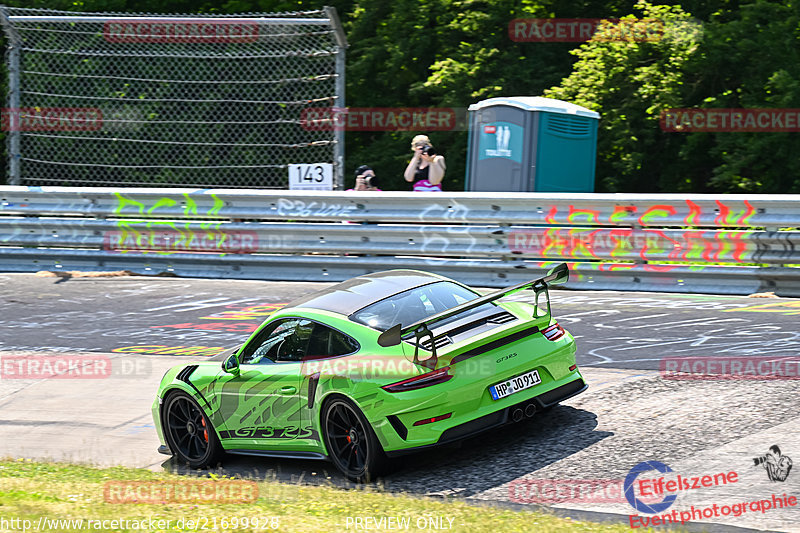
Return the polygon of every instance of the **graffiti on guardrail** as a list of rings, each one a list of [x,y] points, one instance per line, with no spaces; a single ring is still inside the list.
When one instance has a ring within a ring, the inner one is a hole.
[[[721,263],[800,262],[800,253],[795,252],[790,240],[798,235],[792,232],[766,232],[722,230],[710,231],[608,228],[538,228],[512,229],[508,234],[507,244],[511,253],[528,255],[541,258],[591,260],[649,260]]]
[[[103,250],[115,252],[133,252],[165,254],[184,252],[216,253],[221,255],[250,253],[256,250],[259,244],[257,233],[249,231],[225,231],[219,229],[223,222],[218,212],[226,204],[214,194],[210,195],[213,205],[204,209],[198,206],[197,202],[190,194],[184,193],[180,202],[174,198],[166,196],[150,199],[147,203],[130,198],[120,193],[114,192],[117,202],[113,214],[121,218],[116,219],[117,231],[106,231],[103,236]],[[219,218],[214,222],[181,222],[170,219],[153,219],[160,215],[167,217],[174,217],[179,214],[184,217]]]
[[[298,247],[297,239],[291,235],[282,234],[261,236],[256,231],[227,229],[230,223],[222,218],[220,211],[225,205],[224,201],[214,194],[209,195],[213,202],[211,206],[200,206],[190,194],[184,193],[181,202],[169,196],[151,199],[146,203],[129,198],[119,193],[115,193],[118,202],[114,211],[115,215],[134,215],[117,221],[119,230],[104,233],[104,250],[119,252],[154,253],[165,255],[176,253],[215,253],[221,256],[228,254],[248,254],[261,251],[287,251]],[[344,217],[358,209],[355,205],[278,198],[276,210],[279,216],[291,219]],[[200,219],[201,223],[195,221],[177,222],[173,220],[151,218],[160,215],[167,217],[180,215],[188,219]],[[215,217],[216,221],[201,222]]]
[[[423,224],[419,229],[422,239],[421,253],[434,255],[438,253],[447,253],[451,247],[457,246],[464,254],[470,254],[477,243],[477,239],[471,234],[472,228],[468,225],[470,211],[469,207],[452,200],[446,204],[432,203],[419,214],[419,221]],[[431,224],[432,220],[442,220],[446,220],[447,226]]]
[[[685,231],[681,235],[671,232],[672,237],[661,230],[607,229],[536,228],[532,229],[513,229],[509,234],[509,248],[512,253],[532,255],[545,258],[606,259],[643,259],[682,260],[703,259],[709,262],[719,262],[723,260],[741,262],[750,245],[745,239],[753,232],[733,232],[729,231],[707,232]]]
[[[114,216],[122,216],[128,214],[143,216],[173,216],[181,213],[184,217],[213,218],[219,218],[221,209],[225,206],[225,202],[214,194],[204,195],[200,198],[187,192],[176,196],[182,197],[180,201],[171,196],[165,196],[143,199],[147,202],[136,200],[118,192],[113,193],[116,200],[113,212]],[[210,197],[214,204],[205,210],[198,205],[198,199],[205,200]]]
[[[570,270],[570,282],[580,282],[591,280],[594,273],[630,273],[635,276],[644,273],[657,273],[672,274],[665,277],[663,283],[667,285],[681,285],[685,281],[679,277],[686,272],[695,273],[721,267],[710,265],[653,264],[609,262],[567,262],[567,263]],[[530,265],[544,271],[548,270],[558,265],[562,261],[531,261]]]
[[[226,192],[222,201],[219,191],[201,190],[188,192],[166,189],[158,196],[140,191],[106,192],[87,189],[85,193],[49,188],[27,187],[23,190],[3,191],[0,197],[0,212],[7,213],[89,214],[115,217],[128,215],[141,218],[174,216],[180,218],[217,219],[222,215],[233,218],[269,220],[330,220],[334,219],[351,220],[358,213],[360,219],[381,222],[381,212],[390,215],[393,222],[416,222],[421,212],[430,206],[430,195],[400,195],[392,205],[386,206],[383,195],[361,196],[356,200],[338,191],[315,197],[290,197],[278,192],[260,191],[257,196],[247,192]],[[719,227],[742,228],[800,226],[800,218],[794,205],[798,200],[790,195],[770,198],[729,195],[718,197],[699,195],[676,199],[671,196],[662,199],[657,196],[592,194],[583,199],[551,194],[546,197],[533,193],[521,193],[525,196],[499,194],[476,197],[453,194],[435,200],[442,203],[458,202],[470,209],[471,223],[626,226]],[[432,219],[428,222],[445,222],[448,218]]]
[[[560,224],[613,225],[635,224],[641,226],[657,226],[668,221],[672,225],[679,221],[686,226],[711,225],[717,226],[750,227],[752,217],[760,211],[747,200],[723,203],[720,199],[714,201],[715,207],[704,207],[686,198],[685,202],[659,204],[639,207],[635,205],[616,205],[611,209],[594,209],[578,207],[574,205],[552,204],[539,207],[547,224],[556,225]]]
[[[635,223],[641,226],[657,226],[666,219],[672,221],[677,217],[687,226],[707,225],[712,221],[714,226],[733,226],[746,227],[750,226],[750,219],[759,211],[747,200],[725,203],[715,199],[716,208],[704,208],[700,205],[688,199],[684,203],[651,205],[645,208],[632,205],[616,205],[609,214],[608,210],[580,208],[570,204],[568,209],[558,205],[550,205],[540,209],[548,211],[544,221],[549,224],[590,224],[595,225],[608,224],[612,225]]]
[[[315,218],[344,217],[352,214],[358,208],[354,205],[349,205],[345,203],[327,203],[323,201],[312,201],[308,202],[301,200],[296,200],[284,198],[279,198],[277,204],[277,210],[279,216],[290,218]]]

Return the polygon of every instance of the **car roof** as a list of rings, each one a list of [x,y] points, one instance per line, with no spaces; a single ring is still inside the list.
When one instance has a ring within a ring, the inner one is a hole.
[[[291,302],[283,309],[302,307],[327,311],[345,315],[349,315],[373,303],[403,291],[438,281],[452,281],[447,278],[433,274],[414,270],[390,270],[356,277],[311,294]]]

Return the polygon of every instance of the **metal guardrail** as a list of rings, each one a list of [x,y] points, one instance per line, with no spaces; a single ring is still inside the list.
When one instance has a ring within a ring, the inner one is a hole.
[[[740,294],[768,291],[787,296],[800,296],[800,268],[786,265],[800,265],[800,196],[578,194],[512,193],[448,193],[444,194],[214,190],[0,187],[0,270],[20,272],[43,270],[128,270],[139,273],[171,273],[184,276],[333,281],[368,272],[393,268],[415,268],[437,272],[480,286],[499,286],[535,277],[554,263],[568,261],[574,274],[566,287]]]
[[[0,187],[0,213],[11,212],[26,214],[75,214],[88,216],[191,217],[197,219],[232,219],[326,221],[421,222],[468,222],[474,224],[521,224],[647,227],[770,228],[800,227],[800,195],[680,195],[561,193],[447,193],[437,196],[391,191],[376,193],[303,191],[127,188],[18,187]]]

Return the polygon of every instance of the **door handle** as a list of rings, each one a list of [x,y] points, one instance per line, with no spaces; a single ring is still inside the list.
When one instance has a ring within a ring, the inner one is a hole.
[[[297,391],[296,387],[292,386],[285,386],[280,389],[281,394],[293,394],[297,392]]]

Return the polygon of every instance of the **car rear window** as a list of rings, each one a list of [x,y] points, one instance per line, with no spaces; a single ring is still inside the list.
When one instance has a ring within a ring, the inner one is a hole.
[[[480,295],[460,285],[446,281],[441,281],[411,289],[394,295],[374,303],[361,309],[350,315],[350,319],[378,330],[384,331],[399,323],[404,327],[430,316],[441,312],[479,297]],[[495,304],[489,303],[457,315],[458,319],[482,311]]]

